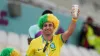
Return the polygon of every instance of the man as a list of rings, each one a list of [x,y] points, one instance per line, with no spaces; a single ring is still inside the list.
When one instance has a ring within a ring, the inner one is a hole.
[[[42,31],[42,35],[37,38],[32,40],[29,47],[27,51],[27,54],[25,55],[30,56],[60,56],[60,50],[62,46],[71,35],[73,32],[75,28],[78,16],[76,18],[74,14],[75,10],[73,8],[72,11],[72,18],[73,16],[72,21],[67,31],[66,31],[62,34],[55,35],[54,33],[55,33],[59,26],[59,21],[56,16],[55,16],[52,14],[46,14],[40,17],[38,23],[39,27]],[[79,9],[77,14],[79,15]]]
[[[30,43],[32,40],[32,39],[36,38],[42,34],[40,29],[37,24],[30,26],[29,30],[29,34],[28,43],[29,45]],[[45,10],[42,14],[42,15],[49,14],[53,14],[53,12],[49,10]]]
[[[29,34],[32,39],[38,37],[34,35],[37,34],[40,30],[40,29],[37,24],[34,25],[30,26],[29,30]],[[49,14],[53,14],[53,12],[49,10],[45,10],[42,14],[42,15]]]

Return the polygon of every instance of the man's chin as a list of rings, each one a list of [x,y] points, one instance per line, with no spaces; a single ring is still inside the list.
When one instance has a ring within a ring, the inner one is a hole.
[[[51,34],[51,32],[47,31],[49,32],[44,32],[47,34]]]

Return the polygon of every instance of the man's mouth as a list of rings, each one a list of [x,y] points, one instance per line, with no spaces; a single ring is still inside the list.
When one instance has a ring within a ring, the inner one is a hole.
[[[50,32],[50,30],[45,30],[46,32]]]
[[[49,30],[44,30],[47,31],[51,31]]]

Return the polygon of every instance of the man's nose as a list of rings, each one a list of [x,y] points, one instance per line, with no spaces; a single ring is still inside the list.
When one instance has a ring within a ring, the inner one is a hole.
[[[49,29],[49,25],[45,28]]]

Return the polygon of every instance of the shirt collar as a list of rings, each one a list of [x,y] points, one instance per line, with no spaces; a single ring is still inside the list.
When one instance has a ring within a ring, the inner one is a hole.
[[[44,39],[43,35],[41,35],[42,41],[42,42],[46,42],[51,43],[53,41],[53,37],[52,40],[48,41]]]

